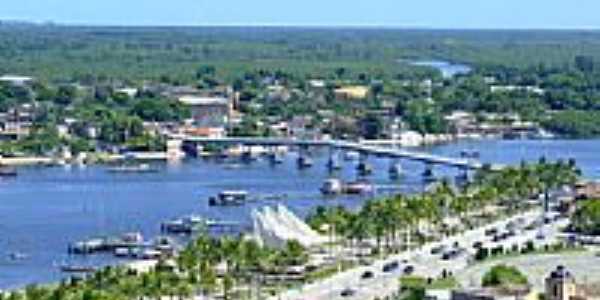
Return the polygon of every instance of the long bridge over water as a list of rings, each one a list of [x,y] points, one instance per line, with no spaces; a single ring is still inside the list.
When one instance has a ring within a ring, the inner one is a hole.
[[[334,150],[353,151],[361,153],[363,155],[373,155],[377,157],[384,157],[396,159],[405,159],[422,162],[431,165],[442,165],[459,168],[465,170],[474,170],[488,168],[491,170],[501,170],[505,166],[498,164],[486,164],[472,158],[459,157],[459,158],[449,157],[417,151],[411,151],[395,147],[387,147],[379,145],[369,145],[368,142],[355,142],[335,140],[315,140],[284,138],[239,137],[232,137],[212,138],[188,136],[178,136],[176,138],[186,143],[207,144],[241,145],[250,146],[296,146],[302,149],[313,147],[325,147]]]

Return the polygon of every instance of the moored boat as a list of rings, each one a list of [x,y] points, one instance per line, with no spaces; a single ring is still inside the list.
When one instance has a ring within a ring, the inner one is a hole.
[[[334,195],[341,194],[343,191],[343,184],[341,180],[333,178],[329,179],[325,181],[320,189],[321,193],[325,195]]]
[[[240,191],[224,191],[220,193],[215,197],[209,197],[209,206],[237,206],[244,205],[248,199],[248,192],[239,190]]]

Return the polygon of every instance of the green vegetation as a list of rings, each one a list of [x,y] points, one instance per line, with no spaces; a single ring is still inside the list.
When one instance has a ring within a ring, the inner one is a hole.
[[[594,235],[600,235],[600,201],[596,200],[586,200],[578,209],[572,219],[572,226],[575,231],[585,234]]]
[[[510,266],[502,265],[498,265],[491,268],[483,277],[482,282],[482,286],[487,287],[506,287],[523,286],[528,285],[528,281],[526,276],[521,273],[517,268]]]
[[[427,280],[426,278],[414,276],[405,276],[400,278],[400,284],[403,289],[453,289],[458,287],[459,285],[455,277],[451,277],[441,278],[433,280]]]
[[[296,242],[289,242],[283,251],[261,248],[255,242],[229,238],[216,239],[200,236],[186,247],[177,257],[174,265],[167,260],[160,261],[152,271],[145,273],[138,273],[123,267],[107,267],[82,280],[66,280],[55,286],[29,286],[23,291],[15,291],[6,296],[0,293],[0,299],[41,300],[70,299],[103,300],[156,299],[165,296],[184,298],[194,295],[224,295],[224,299],[240,299],[240,286],[248,286],[256,274],[281,272],[288,266],[305,263],[306,257],[304,249]],[[225,267],[224,273],[219,273],[217,266],[223,262]]]
[[[421,243],[425,242],[427,237],[421,236],[417,229],[420,225],[427,224],[432,231],[444,235],[452,234],[454,229],[441,225],[447,217],[461,218],[464,230],[475,226],[473,215],[482,214],[487,206],[502,205],[509,214],[528,208],[527,200],[541,194],[548,194],[548,190],[565,185],[574,185],[580,173],[573,162],[567,163],[562,161],[548,162],[543,158],[536,164],[523,164],[518,167],[504,169],[498,172],[482,171],[476,176],[475,182],[467,186],[461,191],[454,189],[445,180],[434,189],[419,195],[408,196],[402,195],[381,199],[369,200],[357,213],[349,211],[342,207],[325,208],[319,206],[308,218],[308,223],[317,230],[323,229],[325,224],[334,229],[337,235],[344,237],[351,246],[356,245],[368,238],[375,238],[377,242],[376,253],[388,252],[393,253],[410,246],[409,241]]]

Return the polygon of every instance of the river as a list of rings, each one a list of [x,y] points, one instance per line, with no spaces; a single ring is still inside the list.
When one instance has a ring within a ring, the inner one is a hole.
[[[290,152],[282,165],[272,166],[264,160],[232,168],[213,161],[188,160],[176,165],[157,164],[161,172],[144,174],[115,174],[107,172],[103,166],[75,167],[34,167],[22,168],[17,178],[0,180],[0,289],[20,287],[32,283],[45,283],[59,280],[63,277],[56,265],[67,259],[67,247],[69,243],[98,235],[115,235],[129,231],[140,231],[147,237],[159,235],[159,223],[168,219],[194,213],[208,217],[247,222],[252,208],[273,203],[260,202],[241,207],[223,208],[210,208],[207,203],[207,198],[227,189],[244,189],[253,194],[288,194],[285,205],[301,216],[305,216],[318,205],[344,205],[352,209],[358,209],[367,197],[341,197],[334,200],[321,197],[318,188],[329,175],[325,168],[327,152],[314,153],[315,163],[312,169],[298,170],[295,165],[296,153]],[[480,141],[465,141],[420,150],[456,157],[464,149],[479,151],[484,162],[517,163],[522,160],[536,160],[543,155],[550,159],[574,157],[588,177],[598,178],[600,174],[599,140],[564,141],[558,140],[536,141],[508,141],[484,140]],[[407,174],[401,181],[394,182],[388,179],[389,160],[371,157],[376,173],[369,179],[380,185],[399,187],[405,193],[421,190],[424,186],[419,178],[424,166],[419,162],[401,161]],[[344,162],[344,168],[337,176],[350,181],[356,177],[355,162]],[[101,264],[116,263],[115,259],[109,256],[92,256],[78,259],[86,263]],[[458,172],[450,168],[436,167],[438,176],[453,176]],[[12,262],[7,255],[14,252],[26,253],[28,258]]]

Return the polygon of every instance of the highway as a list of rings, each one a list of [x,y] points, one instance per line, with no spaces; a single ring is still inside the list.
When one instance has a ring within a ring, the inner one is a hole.
[[[485,234],[486,230],[493,228],[505,228],[508,223],[521,219],[528,223],[540,218],[541,210],[537,209],[502,220],[494,222],[488,225],[450,237],[440,242],[429,243],[417,249],[374,262],[371,266],[362,266],[335,275],[322,281],[305,286],[299,290],[288,291],[271,299],[292,300],[313,300],[338,299],[367,300],[390,295],[397,291],[399,287],[398,279],[402,274],[405,266],[410,265],[415,268],[415,275],[426,277],[435,277],[440,276],[444,269],[451,272],[456,273],[467,268],[470,255],[464,255],[451,260],[443,260],[440,255],[431,255],[431,249],[442,244],[449,245],[456,243],[470,250],[474,242],[480,241],[491,244],[490,237]],[[536,240],[537,230],[532,230],[500,242],[505,246],[509,247],[516,243],[523,243],[528,240]],[[558,226],[563,225],[561,222],[544,226],[544,232],[547,237],[544,241],[537,240],[536,243],[549,243],[557,238]],[[392,261],[400,261],[400,267],[393,272],[389,273],[382,272],[383,265]],[[372,271],[376,276],[372,279],[361,279],[361,275],[366,271]],[[343,289],[351,288],[355,291],[354,295],[343,297],[341,294]]]

